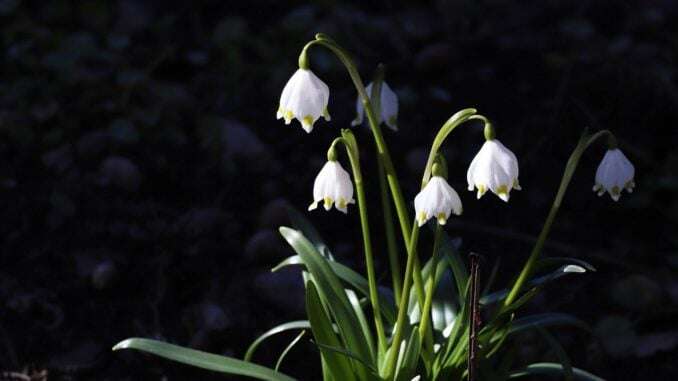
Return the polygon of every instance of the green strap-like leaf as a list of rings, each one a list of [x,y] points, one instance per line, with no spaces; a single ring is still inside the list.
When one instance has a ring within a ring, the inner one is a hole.
[[[224,373],[251,377],[262,380],[275,381],[294,381],[295,379],[266,367],[252,363],[229,357],[212,354],[159,341],[140,338],[129,338],[117,344],[113,347],[113,351],[124,349],[134,349],[149,353],[171,360],[196,367]]]
[[[371,354],[367,343],[369,332],[363,332],[346,294],[343,286],[329,264],[328,260],[320,254],[314,246],[298,231],[285,227],[280,227],[280,233],[299,255],[311,276],[323,305],[331,312],[334,321],[338,327],[346,349],[360,357],[364,362],[375,364],[377,359]],[[369,371],[360,362],[353,362],[354,368],[359,376],[364,379],[370,379]]]
[[[585,267],[574,264],[570,264],[566,265],[563,265],[554,271],[543,276],[532,279],[527,284],[528,286],[533,287],[541,286],[566,275],[573,274],[579,274],[584,273],[588,270]],[[504,300],[507,296],[509,291],[506,289],[501,290],[481,297],[479,301],[481,305],[486,305],[498,302]]]
[[[351,352],[343,348],[326,345],[319,343],[315,343],[319,348],[336,353],[359,362],[366,366],[370,371],[373,375],[378,376],[378,372],[372,365],[365,362],[358,356]]]
[[[277,326],[271,329],[260,336],[251,344],[246,353],[244,357],[244,361],[251,361],[252,358],[255,351],[260,345],[264,341],[271,337],[283,332],[290,331],[288,330],[309,329],[311,324],[306,320],[302,321],[294,321],[285,323]]]
[[[333,272],[342,280],[354,288],[365,297],[369,298],[369,289],[367,280],[361,275],[350,268],[338,262],[331,260],[326,261],[330,266]],[[383,289],[378,289],[379,295],[380,308],[382,315],[388,324],[395,325],[396,311],[392,294],[384,292]],[[275,272],[284,267],[294,265],[304,265],[300,256],[295,255],[287,258],[273,268],[272,271]]]
[[[584,268],[590,272],[596,272],[596,268],[592,265],[585,261],[577,258],[567,257],[546,257],[539,260],[537,264],[536,268],[544,268],[548,267],[552,268],[556,266],[560,266],[565,265],[572,264],[580,266]]]
[[[443,330],[449,325],[453,323],[458,314],[458,308],[456,302],[459,298],[454,283],[454,276],[449,266],[443,266],[442,263],[438,267],[438,273],[435,282],[436,286],[431,310],[432,318],[432,325],[434,329],[442,335]]]
[[[315,285],[323,307],[330,313],[333,321],[339,329],[344,348],[360,357],[363,361],[372,364],[376,364],[377,360],[370,352],[367,341],[371,339],[371,332],[363,332],[357,317],[349,301],[343,286],[326,258],[322,256],[309,240],[298,231],[284,226],[280,228],[280,233],[301,258]],[[369,370],[359,362],[353,360],[352,365],[357,377],[364,381],[372,379]]]
[[[405,349],[400,351],[397,365],[397,369],[395,377],[395,380],[400,381],[410,381],[415,375],[417,369],[417,365],[420,353],[421,343],[418,329],[413,329],[408,341],[401,345],[405,345]]]
[[[444,232],[441,234],[442,244],[440,247],[441,252],[452,270],[455,280],[457,288],[457,294],[459,297],[459,305],[464,304],[463,295],[465,291],[465,288],[469,278],[469,274],[467,268],[462,259],[459,253],[456,249],[452,239]]]
[[[512,379],[527,376],[544,376],[563,377],[564,373],[563,367],[561,364],[551,363],[534,363],[521,370],[512,372],[509,376],[509,379]],[[576,381],[605,381],[605,380],[581,369],[576,368],[572,368],[573,376]]]
[[[591,330],[587,324],[579,319],[571,315],[562,313],[545,313],[543,314],[532,315],[515,320],[509,330],[508,334],[513,334],[522,331],[539,327],[544,327],[556,325],[570,325],[589,331]]]
[[[466,301],[468,293],[468,289],[470,284],[470,279],[468,279],[464,287],[463,298],[464,302],[462,305],[460,312],[451,326],[452,327],[446,340],[443,344],[443,353],[441,365],[445,366],[449,364],[450,359],[455,351],[456,347],[460,345],[459,342],[463,332],[468,332],[469,317],[468,304]],[[447,326],[443,333],[444,337],[450,326]]]
[[[275,371],[278,371],[280,367],[282,364],[282,362],[291,349],[299,342],[304,335],[306,331],[301,331],[288,345],[283,351],[276,362]]]
[[[332,255],[331,252],[319,233],[308,219],[294,207],[288,205],[287,208],[288,215],[291,223],[294,228],[302,232],[303,235],[308,238],[321,254],[331,259]]]
[[[309,320],[311,323],[311,328],[316,342],[333,347],[337,347],[342,344],[334,331],[330,319],[326,314],[322,305],[315,285],[311,279],[306,284],[306,309]],[[351,366],[347,358],[330,351],[325,351],[321,349],[321,355],[325,369],[337,379],[350,381],[355,379]]]
[[[550,334],[546,329],[542,327],[538,327],[537,331],[543,336],[551,348],[552,348],[559,359],[563,368],[563,372],[565,381],[573,381],[574,379],[573,370],[570,359],[562,346],[553,335]]]
[[[364,332],[371,332],[367,337],[373,337],[371,333],[372,331],[363,311],[358,298],[355,292],[349,289],[345,290],[351,304],[360,324],[361,328]],[[368,340],[369,349],[373,356],[377,353],[374,347],[374,343],[370,340]]]

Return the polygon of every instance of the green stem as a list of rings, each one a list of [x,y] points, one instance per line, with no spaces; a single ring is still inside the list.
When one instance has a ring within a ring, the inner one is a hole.
[[[402,284],[401,275],[401,271],[395,233],[395,228],[393,224],[393,215],[388,192],[384,167],[380,156],[378,156],[379,160],[379,180],[383,213],[386,237],[387,250],[389,258],[390,269],[394,294],[396,302],[399,302]]]
[[[423,175],[421,188],[423,189],[426,185],[430,178],[433,165],[436,159],[437,154],[444,141],[455,128],[467,121],[472,120],[482,120],[486,126],[490,123],[483,115],[476,114],[477,110],[472,108],[468,108],[459,111],[448,119],[439,130],[432,144]]]
[[[524,284],[531,275],[535,265],[540,255],[547,237],[550,232],[554,220],[560,207],[566,191],[570,183],[581,157],[587,148],[595,141],[603,135],[613,136],[611,132],[607,130],[603,130],[591,135],[584,134],[579,141],[569,158],[558,190],[548,215],[536,242],[528,259],[504,302],[504,308],[508,307],[516,299]]]
[[[422,310],[421,320],[419,329],[420,333],[420,337],[424,337],[428,329],[429,322],[431,317],[430,313],[432,305],[432,301],[435,291],[436,281],[435,281],[438,263],[438,251],[442,233],[442,225],[436,224],[432,257],[431,262],[431,270],[426,287],[426,297],[423,309]],[[427,343],[429,353],[433,353],[433,341]]]
[[[401,271],[397,248],[397,244],[394,225],[393,224],[393,215],[388,190],[387,180],[382,155],[377,155],[378,162],[379,182],[386,238],[387,250],[394,294],[396,303],[399,301],[402,284],[401,277]],[[377,115],[381,115],[381,92],[384,76],[384,66],[379,64],[376,71],[371,90],[370,97],[372,106]]]
[[[395,373],[395,368],[403,336],[405,321],[407,315],[409,295],[413,277],[412,274],[414,270],[414,255],[412,255],[418,242],[419,234],[419,228],[417,224],[414,224],[411,236],[409,240],[410,244],[408,247],[408,256],[406,266],[403,288],[399,304],[398,314],[390,350],[385,369],[385,379],[392,379]]]
[[[377,335],[379,352],[384,354],[387,344],[380,308],[376,278],[374,266],[373,255],[365,194],[356,141],[353,135],[350,131],[344,130],[342,132],[343,137],[335,139],[329,150],[333,150],[336,144],[340,142],[344,144],[351,165],[356,189],[357,198],[357,202],[361,224],[366,264],[370,297],[373,312]]]

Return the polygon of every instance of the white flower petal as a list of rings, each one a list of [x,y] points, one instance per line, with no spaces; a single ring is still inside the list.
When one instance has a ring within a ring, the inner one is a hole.
[[[356,101],[356,118],[351,122],[351,126],[355,126],[359,125],[363,123],[364,115],[364,108],[361,100],[359,95]],[[368,95],[368,97],[371,93],[371,84],[369,84],[365,89]]]
[[[311,131],[315,122],[322,116],[329,121],[329,115],[327,111],[327,107],[329,99],[329,89],[325,83],[321,80],[310,70],[299,68],[288,81],[283,90],[280,100],[280,104],[276,114],[277,119],[284,118],[287,125],[295,118],[299,120],[302,126],[307,132]]]
[[[519,173],[519,168],[517,159],[514,153],[507,148],[497,139],[492,139],[485,142],[470,164],[467,172],[468,190],[473,191],[475,187],[477,190],[477,198],[481,198],[485,193],[489,189],[501,199],[508,202],[511,189],[521,190],[518,179]]]
[[[397,130],[398,102],[397,96],[386,82],[382,82],[381,95],[381,119],[387,126],[393,130]]]
[[[600,196],[606,192],[608,192],[614,201],[618,201],[621,195],[622,190],[626,189],[630,194],[635,186],[634,180],[635,170],[633,165],[618,148],[607,150],[596,171],[594,191]]]
[[[380,102],[381,112],[379,116],[380,120],[393,130],[397,130],[398,102],[397,96],[386,82],[384,80],[381,87]],[[359,96],[356,102],[356,117],[350,124],[354,126],[362,124],[364,119],[364,109]],[[373,83],[369,83],[365,89],[367,94],[371,97]]]
[[[314,182],[313,193],[313,202],[309,210],[315,209],[318,203],[322,202],[325,209],[330,210],[333,205],[342,212],[347,213],[347,205],[356,202],[353,198],[353,185],[348,172],[346,172],[338,161],[328,161],[318,174]]]
[[[439,224],[444,225],[452,212],[459,216],[462,212],[462,206],[461,201],[456,191],[449,185],[445,179],[439,176],[433,176],[422,190],[415,198],[415,208],[418,225],[421,226],[431,218],[436,218]]]

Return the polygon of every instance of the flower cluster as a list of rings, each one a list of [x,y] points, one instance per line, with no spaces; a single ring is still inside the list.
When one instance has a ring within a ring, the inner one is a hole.
[[[476,191],[478,200],[489,190],[502,200],[508,203],[511,190],[520,190],[518,161],[515,154],[495,138],[492,126],[488,124],[486,128],[486,140],[471,162],[467,172],[468,191]],[[276,118],[285,120],[286,125],[296,118],[306,132],[311,132],[314,124],[322,115],[328,122],[330,119],[327,107],[329,99],[329,87],[308,68],[299,68],[286,84],[281,95]],[[443,176],[434,175],[415,198],[414,205],[419,226],[434,217],[440,225],[444,225],[452,212],[459,216],[462,212],[462,204],[459,196]],[[313,203],[309,206],[309,210],[316,209],[318,203],[323,202],[327,211],[333,206],[347,214],[347,205],[353,202],[353,185],[349,173],[335,160],[329,160],[316,177],[313,190]],[[634,167],[617,147],[608,149],[596,172],[594,191],[601,195],[607,192],[617,202],[623,189],[632,192],[634,185]],[[379,97],[379,121],[384,123],[393,130],[397,130],[398,100],[396,95],[388,84],[382,81]],[[357,117],[351,124],[354,126],[363,123],[365,109],[359,98],[356,104]],[[370,83],[364,90],[371,97],[374,83]]]
[[[374,82],[365,88],[350,55],[325,34],[319,34],[305,45],[299,57],[299,68],[284,86],[276,116],[289,124],[296,118],[304,130],[310,134],[316,121],[322,117],[329,121],[328,104],[330,93],[328,86],[310,70],[306,51],[313,45],[321,45],[332,51],[347,68],[359,94],[353,126],[361,124],[366,113],[379,155],[382,202],[388,257],[396,302],[388,301],[382,304],[369,223],[364,182],[360,167],[360,153],[355,136],[349,129],[342,129],[341,136],[335,138],[327,151],[327,161],[314,179],[313,200],[307,210],[315,210],[321,202],[326,210],[333,208],[347,214],[349,204],[357,204],[363,237],[366,278],[333,260],[317,241],[306,238],[304,232],[315,235],[314,229],[299,216],[293,217],[301,231],[280,227],[280,233],[298,254],[283,261],[277,268],[302,263],[308,319],[303,326],[288,322],[264,334],[250,346],[243,361],[209,354],[210,361],[200,352],[146,339],[128,339],[116,345],[113,349],[135,348],[189,364],[214,370],[214,363],[232,364],[219,369],[227,373],[274,380],[295,380],[278,371],[282,358],[302,337],[304,330],[288,345],[275,370],[249,363],[254,350],[271,332],[310,327],[317,344],[337,349],[330,352],[321,351],[324,378],[328,380],[407,380],[411,381],[474,378],[478,365],[486,362],[491,354],[481,350],[477,361],[463,362],[467,354],[470,360],[479,348],[493,348],[491,353],[498,351],[503,340],[493,344],[497,334],[510,331],[512,319],[500,318],[508,312],[514,314],[534,290],[525,290],[537,268],[540,256],[562,198],[584,151],[599,137],[608,136],[608,148],[596,172],[593,190],[601,195],[607,192],[616,202],[624,189],[633,192],[635,168],[618,148],[614,135],[608,130],[583,135],[569,159],[554,202],[531,253],[509,290],[493,302],[479,304],[477,292],[469,292],[470,298],[464,298],[463,283],[457,285],[458,311],[467,311],[465,316],[456,314],[435,323],[434,299],[439,282],[449,274],[458,282],[467,275],[469,290],[477,290],[477,255],[471,254],[471,271],[465,273],[460,253],[445,253],[441,245],[445,240],[441,226],[446,224],[452,214],[459,216],[463,209],[461,198],[448,181],[447,162],[439,150],[451,132],[466,121],[483,121],[485,141],[471,161],[467,171],[468,190],[476,193],[478,200],[489,191],[505,202],[509,202],[511,190],[520,190],[518,160],[515,154],[500,142],[490,121],[472,108],[461,110],[448,119],[435,136],[424,173],[423,186],[414,199],[415,225],[410,227],[408,213],[388,149],[382,135],[381,124],[397,131],[398,98],[389,85],[383,81],[383,66],[378,66]],[[419,228],[431,220],[437,223],[431,258],[421,266],[418,255]],[[401,271],[395,230],[390,201],[394,202],[407,252],[405,271]],[[351,167],[351,174],[338,161],[338,145],[345,147]],[[568,272],[586,272],[580,265],[567,265],[540,279]],[[367,304],[371,304],[375,331],[368,325],[363,305],[363,295]],[[480,327],[475,316],[486,311],[491,318]],[[549,322],[527,316],[535,322],[530,328],[546,326]],[[351,354],[350,358],[326,356],[335,352]],[[394,321],[381,311],[385,307],[390,307]],[[505,376],[530,374],[521,370]],[[572,367],[571,373],[589,374]],[[443,328],[441,336],[433,330]],[[577,320],[565,315],[567,321]]]

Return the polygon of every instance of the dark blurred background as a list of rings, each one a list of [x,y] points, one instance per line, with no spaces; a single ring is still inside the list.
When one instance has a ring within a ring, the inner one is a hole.
[[[501,139],[520,159],[522,191],[513,193],[507,205],[491,194],[478,201],[465,188],[466,167],[483,142],[480,128],[469,125],[455,132],[444,148],[450,165],[450,181],[463,198],[465,215],[450,222],[447,232],[462,238],[461,253],[481,252],[485,279],[496,260],[502,260],[496,288],[503,287],[523,264],[546,216],[568,156],[584,127],[613,130],[636,169],[636,191],[616,203],[591,191],[595,172],[605,147],[597,144],[585,154],[567,195],[544,255],[577,257],[593,264],[598,272],[563,279],[530,305],[529,311],[571,312],[591,325],[593,332],[554,328],[576,365],[610,380],[678,380],[678,235],[677,71],[678,49],[678,3],[671,1],[431,1],[415,4],[404,1],[343,2],[223,1],[174,2],[129,0],[48,1],[2,0],[0,4],[1,42],[0,121],[0,371],[24,371],[38,381],[45,370],[49,380],[149,380],[230,379],[133,352],[110,353],[111,345],[129,336],[144,336],[238,357],[256,336],[281,321],[303,318],[303,284],[294,269],[271,274],[270,268],[292,253],[275,230],[287,222],[286,205],[304,210],[311,201],[312,184],[331,139],[353,119],[356,94],[342,65],[324,50],[311,50],[311,68],[329,85],[331,122],[319,121],[309,136],[294,122],[290,127],[274,119],[281,90],[295,69],[299,50],[317,32],[327,33],[352,52],[366,81],[380,61],[387,66],[386,80],[400,97],[400,132],[384,131],[408,199],[414,198],[432,137],[445,119],[461,108],[474,107],[494,121]],[[347,215],[317,211],[307,214],[343,262],[363,272],[358,217],[354,206]],[[373,142],[365,127],[357,127],[374,227],[381,226]],[[319,379],[318,352],[306,339],[290,355],[281,370],[304,380]],[[556,359],[537,338],[526,334],[517,340],[518,363]],[[264,344],[254,359],[271,367],[292,335]],[[388,285],[383,240],[376,239],[382,284]]]

